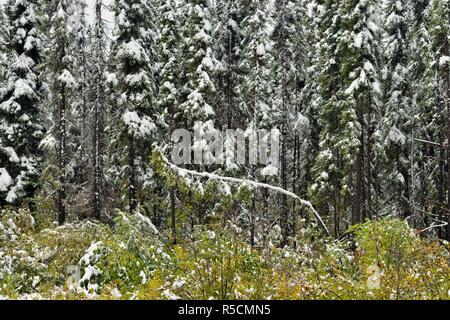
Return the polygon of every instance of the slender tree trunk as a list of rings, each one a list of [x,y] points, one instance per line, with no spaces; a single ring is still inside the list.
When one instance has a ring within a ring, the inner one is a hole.
[[[60,93],[60,97],[59,118],[60,122],[59,124],[60,144],[60,148],[59,161],[60,187],[58,199],[58,209],[59,213],[58,220],[60,225],[64,224],[66,217],[66,167],[66,120],[66,102],[65,85],[61,83]]]
[[[252,200],[250,224],[250,244],[252,248],[254,247],[255,243],[255,222],[256,210],[255,195],[253,195]]]
[[[297,190],[297,186],[299,177],[300,170],[299,151],[299,139],[297,134],[296,133],[294,140],[294,156],[293,167],[294,171],[293,174],[292,189],[294,194],[296,194]],[[294,202],[293,201],[292,208],[293,231],[293,235],[296,235],[297,231],[297,224],[296,207],[296,203]]]
[[[286,145],[287,141],[286,132],[286,122],[285,124],[286,119],[284,119],[283,122],[281,135],[282,139],[281,154],[281,180],[283,189],[287,190],[287,175],[286,151],[287,147]],[[281,197],[281,225],[283,236],[283,245],[287,244],[287,238],[289,234],[288,229],[288,215],[287,196],[283,194]],[[284,113],[286,112],[285,107],[283,107]],[[284,101],[284,96],[283,99]]]
[[[446,83],[446,91],[444,104],[447,111],[447,198],[447,210],[446,215],[447,219],[446,220],[447,224],[446,229],[446,239],[450,241],[450,68],[448,62],[445,66],[446,69],[444,74],[445,80],[444,78],[444,83]],[[446,56],[449,56],[450,46],[449,42],[447,37],[444,51]]]
[[[101,20],[102,19],[101,12],[101,8],[102,4],[101,0],[96,0],[95,6],[96,14],[96,26],[95,30],[96,34],[96,56],[97,60],[96,64],[97,79],[96,84],[96,98],[94,106],[94,126],[93,141],[94,155],[93,160],[94,166],[93,189],[93,217],[98,220],[100,219],[101,208],[100,195],[102,177],[101,156],[102,151],[101,148],[101,110],[103,103],[103,91],[102,82],[103,78],[102,75],[103,71],[102,64],[102,49]]]
[[[359,149],[357,154],[356,165],[356,181],[355,204],[355,219],[356,223],[360,223],[361,221],[363,210],[362,208],[363,204],[362,202],[363,198],[362,191],[363,193],[363,158],[364,154],[363,139],[363,130],[362,130],[360,138],[360,144]],[[362,104],[361,99],[357,99],[357,114],[358,120],[362,129],[363,127],[363,119]]]
[[[128,149],[129,171],[129,208],[130,212],[133,212],[136,208],[136,179],[135,174],[136,176],[135,167],[135,158],[134,141],[133,136],[132,134],[128,132]]]
[[[175,199],[175,187],[171,185],[170,189],[170,193],[171,213],[171,225],[173,241],[174,245],[176,242],[176,211],[175,204],[176,206]],[[173,148],[173,142],[171,139],[172,134],[174,127],[174,112],[173,107],[174,106],[170,107],[170,126],[169,131],[170,135],[169,139],[171,147],[172,150]]]
[[[338,206],[338,191],[335,187],[333,191],[333,195],[334,205],[333,203],[334,211],[334,228],[335,238],[338,239],[339,237],[339,225]]]
[[[354,225],[358,223],[359,221],[359,211],[357,211],[356,204],[356,197],[357,199],[356,193],[354,189],[354,183],[353,179],[354,175],[354,170],[355,165],[351,165],[349,169],[349,178],[348,182],[350,195],[351,209],[352,214],[351,217],[351,224]]]
[[[80,82],[79,93],[81,97],[81,128],[80,137],[81,135],[80,144],[81,144],[80,149],[80,182],[81,186],[84,186],[88,178],[87,170],[87,166],[85,162],[86,158],[87,150],[86,152],[87,144],[87,124],[88,120],[87,109],[87,88],[86,84],[87,78],[87,71],[86,48],[86,40],[84,32],[80,40],[79,49],[79,54],[81,58],[81,77]],[[83,219],[87,218],[87,214],[84,210],[81,214]],[[84,7],[81,12],[82,16],[82,21],[84,21],[85,14]]]
[[[66,149],[66,89],[65,84],[61,82],[60,84],[59,99],[59,138],[60,142],[59,151],[59,176],[60,188],[58,194],[58,213],[59,211],[58,219],[59,225],[65,224],[66,216]],[[65,46],[65,41],[61,37],[60,42],[60,50],[59,63],[62,71],[64,68]]]
[[[282,25],[280,53],[282,72],[282,111],[283,115],[281,133],[282,140],[281,151],[281,181],[283,189],[287,190],[287,110],[287,83],[286,74],[288,70],[286,63],[285,24],[285,8],[286,4],[283,0],[281,5]],[[283,245],[287,245],[287,239],[289,235],[288,222],[288,213],[289,211],[287,203],[287,197],[284,193],[281,197],[281,225],[283,236]]]
[[[232,116],[233,94],[232,90],[233,86],[233,61],[234,39],[234,31],[231,25],[228,25],[228,44],[227,48],[228,48],[227,53],[228,57],[227,64],[227,126],[230,130],[232,127]],[[231,19],[232,17],[230,13],[231,7],[233,3],[233,0],[229,4],[229,11],[228,9],[229,17],[227,18]]]
[[[372,145],[371,114],[371,99],[369,99],[368,111],[367,116],[367,216],[370,220],[372,217],[372,196],[371,198],[372,182],[371,163],[372,155]]]
[[[170,189],[170,193],[171,211],[171,225],[173,241],[174,245],[176,242],[176,220],[175,201],[175,192],[174,187],[171,187]]]
[[[444,153],[445,153],[444,145],[443,130],[443,124],[441,124],[441,128],[439,134],[439,173],[438,193],[439,211],[440,218],[441,222],[443,218],[444,217],[445,213],[442,206],[443,206],[444,202],[444,173],[445,157]],[[441,228],[439,228],[438,235],[438,236],[443,237],[443,234]]]

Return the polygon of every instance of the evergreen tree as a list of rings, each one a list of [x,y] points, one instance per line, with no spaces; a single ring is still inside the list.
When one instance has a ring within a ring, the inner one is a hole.
[[[184,18],[180,13],[179,7],[179,3],[173,0],[164,0],[159,9],[159,23],[160,35],[158,49],[158,57],[161,65],[159,74],[160,78],[160,89],[158,95],[159,108],[165,118],[165,123],[169,125],[164,141],[169,144],[173,130],[182,125],[183,115],[183,110],[179,109],[182,97],[181,93],[183,85],[181,76],[183,69],[181,62],[183,58],[182,53],[183,45],[182,41],[181,24]],[[176,240],[176,227],[175,188],[171,187],[170,191],[171,223],[172,235]],[[159,225],[160,217],[155,217],[155,224]]]
[[[316,56],[313,67],[317,74],[317,96],[314,101],[319,111],[318,117],[321,128],[319,135],[319,150],[312,170],[312,177],[314,181],[310,188],[310,195],[318,208],[325,213],[333,207],[335,214],[340,210],[339,214],[343,215],[350,204],[349,195],[350,190],[346,188],[351,186],[351,180],[346,182],[345,177],[350,178],[350,158],[344,158],[345,154],[339,148],[348,119],[345,115],[340,91],[343,87],[343,78],[340,72],[342,61],[342,55],[341,48],[338,44],[342,33],[341,26],[342,21],[338,9],[341,1],[318,1],[311,14],[315,17],[313,27],[317,25],[316,48]],[[334,225],[336,231],[339,225]]]
[[[4,11],[4,9],[3,4],[0,4],[0,59],[0,86],[5,81],[6,75],[7,57],[7,53],[6,55],[7,49],[6,44],[8,36],[8,31],[6,17]]]
[[[74,172],[74,180],[77,185],[77,193],[76,198],[77,208],[77,212],[84,218],[88,217],[89,205],[88,201],[89,197],[88,189],[89,169],[91,167],[89,163],[89,148],[91,132],[89,107],[91,99],[90,80],[92,76],[91,71],[91,66],[92,58],[90,53],[91,41],[90,29],[86,22],[86,4],[84,0],[80,0],[76,2],[77,8],[76,32],[75,37],[75,45],[76,53],[74,59],[74,66],[73,71],[76,82],[76,94],[74,95],[73,110],[73,116],[75,121],[74,140],[75,147],[74,158],[75,163]]]
[[[414,113],[412,107],[409,75],[409,54],[410,46],[408,41],[411,9],[408,1],[390,1],[386,3],[384,24],[386,33],[384,46],[385,60],[383,73],[385,86],[385,101],[383,111],[381,127],[384,143],[384,153],[387,154],[384,176],[387,179],[383,183],[388,203],[397,203],[397,207],[402,217],[407,217],[409,210],[410,187],[409,156]]]
[[[415,205],[410,207],[412,212],[412,217],[409,221],[414,222],[417,228],[425,228],[431,216],[426,213],[431,204],[433,214],[438,214],[440,206],[432,205],[433,201],[428,201],[433,198],[442,204],[444,195],[441,189],[443,174],[443,165],[440,158],[445,150],[439,146],[438,142],[443,140],[439,132],[441,117],[436,113],[433,98],[433,90],[431,85],[433,76],[429,66],[431,60],[432,50],[428,28],[429,22],[428,15],[429,0],[414,1],[411,6],[410,23],[408,41],[409,48],[408,55],[408,77],[410,88],[411,109],[414,116],[412,123],[413,127],[411,134],[412,140],[410,144],[412,156],[410,201]]]
[[[295,164],[297,154],[291,153],[293,143],[296,137],[291,134],[295,132],[295,128],[290,124],[295,123],[299,124],[298,120],[303,121],[304,116],[297,114],[298,109],[299,97],[301,89],[301,83],[305,75],[305,65],[304,46],[305,36],[297,7],[295,3],[286,0],[277,2],[274,11],[274,19],[275,24],[272,36],[274,43],[274,49],[277,53],[274,65],[275,82],[273,82],[274,90],[274,104],[279,107],[279,126],[281,129],[281,149],[280,160],[281,164],[280,173],[281,186],[287,190],[292,181],[290,173],[296,171]],[[290,234],[294,234],[295,226],[295,218],[293,217],[292,232],[289,231],[289,210],[286,195],[282,195],[280,208],[281,212],[281,225],[283,232],[283,237],[285,242]],[[288,166],[288,163],[294,164],[294,166]],[[298,146],[295,142],[294,149]]]
[[[216,73],[214,80],[217,91],[215,95],[216,99],[214,104],[214,108],[217,112],[217,118],[221,120],[218,124],[220,127],[235,128],[234,123],[239,122],[243,115],[240,111],[239,106],[241,94],[239,85],[242,79],[239,70],[239,63],[241,56],[240,40],[242,36],[240,28],[240,24],[243,14],[238,0],[228,0],[215,3],[214,12],[213,29],[214,53],[219,63],[216,66]]]
[[[242,53],[239,63],[239,70],[242,76],[240,111],[244,115],[238,125],[240,127],[245,127],[249,130],[265,129],[269,131],[277,126],[277,109],[273,102],[270,76],[273,65],[273,43],[270,37],[273,25],[269,11],[269,2],[264,0],[249,2],[244,2],[240,4],[241,11],[245,14],[242,18],[240,28],[242,36],[240,45]],[[249,217],[246,217],[247,227],[250,231],[250,242],[253,247],[255,243],[255,232],[257,216],[257,211],[262,211],[262,215],[258,219],[263,220],[263,224],[270,225],[264,221],[273,219],[269,215],[272,211],[269,205],[270,201],[267,194],[261,195],[256,191],[252,198]],[[269,163],[262,167],[249,163],[249,167],[241,170],[241,174],[251,179],[261,178],[274,180],[279,172]],[[256,203],[262,198],[261,210],[256,209]],[[265,137],[257,137],[270,141],[269,135]],[[227,163],[228,167],[232,167]]]
[[[58,1],[54,0],[49,0],[45,5],[44,29],[46,32],[46,38],[47,44],[45,49],[46,57],[45,65],[46,73],[46,78],[50,85],[50,96],[48,102],[48,107],[53,114],[53,127],[49,130],[49,134],[43,142],[43,144],[54,148],[52,140],[56,142],[57,184],[57,207],[59,224],[66,222],[68,202],[72,197],[67,198],[68,193],[72,193],[70,181],[72,182],[74,162],[72,161],[74,149],[73,141],[71,133],[73,132],[72,102],[73,98],[71,94],[72,89],[77,85],[72,73],[74,58],[72,54],[74,51],[74,31],[75,20],[73,2],[69,0]]]
[[[7,30],[0,35],[5,45],[0,52],[0,56],[4,51],[8,60],[8,66],[5,76],[5,82],[1,81],[0,96],[0,206],[7,204],[19,204],[24,197],[32,197],[36,188],[35,184],[40,173],[41,155],[38,149],[39,142],[43,136],[44,131],[40,109],[40,90],[41,86],[37,66],[40,61],[40,39],[38,31],[38,19],[36,15],[37,6],[35,1],[21,1],[9,0],[5,5],[6,20],[3,25],[8,25]]]
[[[378,11],[376,2],[370,1],[343,1],[340,7],[340,15],[343,19],[341,25],[342,33],[339,42],[340,49],[342,53],[342,62],[340,71],[343,81],[341,92],[343,98],[341,116],[347,122],[339,148],[348,159],[348,164],[353,167],[356,177],[354,186],[352,223],[359,223],[373,214],[368,211],[370,198],[368,196],[371,192],[371,186],[366,184],[367,176],[364,169],[367,165],[371,166],[371,158],[366,156],[368,144],[365,136],[370,134],[369,129],[372,125],[370,118],[376,104],[376,98],[381,92],[381,87],[378,79],[377,54],[377,35],[378,30],[376,15]]]
[[[447,172],[446,186],[444,183],[444,174],[442,174],[441,185],[443,195],[447,191],[447,202],[446,219],[443,217],[444,222],[447,222],[446,231],[446,238],[450,240],[450,145],[450,54],[450,46],[449,42],[450,28],[450,4],[448,0],[433,0],[431,10],[430,32],[433,54],[430,67],[432,68],[434,77],[433,82],[434,99],[436,108],[435,112],[439,115],[442,120],[440,123],[440,135],[442,139],[440,143],[441,151],[441,163],[446,162]],[[446,160],[443,159],[444,151],[442,147],[442,140],[446,140]]]
[[[102,8],[103,4],[101,0],[95,1],[95,21],[93,35],[94,56],[93,69],[93,80],[95,85],[95,89],[93,93],[93,107],[92,126],[93,130],[92,135],[92,162],[93,168],[91,201],[92,203],[92,214],[95,219],[100,219],[102,206],[101,201],[103,181],[103,161],[104,139],[103,135],[105,122],[104,107],[105,100],[104,95],[104,29],[102,17]]]
[[[126,0],[119,0],[115,3],[114,10],[116,24],[115,33],[115,39],[112,49],[112,57],[113,76],[116,80],[115,92],[117,97],[117,108],[111,110],[114,117],[109,126],[113,136],[111,141],[115,159],[113,163],[116,167],[115,171],[119,178],[116,183],[120,185],[126,181],[128,196],[129,211],[135,210],[139,200],[145,199],[144,189],[152,180],[153,173],[149,165],[152,137],[155,133],[158,111],[155,99],[156,92],[155,69],[155,54],[156,44],[154,30],[154,9],[150,1]],[[126,149],[127,157],[122,156]]]
[[[214,54],[212,35],[211,13],[206,1],[202,0],[188,0],[183,9],[187,11],[187,28],[184,35],[187,46],[187,51],[185,59],[186,67],[186,82],[184,90],[187,96],[181,105],[187,125],[192,129],[197,121],[202,124],[200,130],[205,132],[213,128],[213,121],[215,114],[213,107],[213,100],[216,90],[213,81],[217,63]],[[197,143],[201,146],[201,140]]]

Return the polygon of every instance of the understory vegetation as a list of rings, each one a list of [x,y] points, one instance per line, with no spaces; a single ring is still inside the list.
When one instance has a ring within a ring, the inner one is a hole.
[[[290,246],[280,247],[281,231],[276,224],[268,234],[267,246],[253,249],[243,238],[242,230],[232,225],[223,228],[217,225],[196,226],[189,236],[179,239],[177,244],[156,229],[149,219],[138,212],[132,214],[116,211],[114,222],[109,225],[89,220],[69,222],[60,227],[47,216],[24,209],[1,211],[0,232],[0,297],[6,299],[449,299],[450,289],[449,246],[447,242],[423,237],[403,221],[396,219],[371,220],[350,229],[353,236],[341,241],[320,237],[313,227],[303,228],[292,238]]]

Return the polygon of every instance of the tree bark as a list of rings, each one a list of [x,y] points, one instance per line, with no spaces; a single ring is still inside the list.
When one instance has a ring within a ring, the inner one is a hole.
[[[60,82],[59,99],[59,138],[60,142],[59,151],[59,178],[60,188],[58,192],[58,219],[59,225],[65,224],[66,216],[66,167],[66,121],[66,88],[64,83]],[[59,38],[60,45],[60,49],[59,62],[61,71],[64,70],[65,44],[64,38]]]
[[[135,174],[136,176],[135,169],[135,161],[134,141],[132,133],[128,133],[128,149],[129,171],[129,208],[130,212],[133,212],[136,208],[136,187]]]

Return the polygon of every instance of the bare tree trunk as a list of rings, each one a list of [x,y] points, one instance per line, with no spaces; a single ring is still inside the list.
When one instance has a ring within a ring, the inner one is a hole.
[[[171,226],[173,241],[174,244],[176,244],[176,211],[175,204],[176,206],[175,199],[175,187],[171,185],[170,189],[170,193],[171,213]],[[172,134],[174,127],[174,113],[173,106],[171,106],[170,108],[169,106],[170,114],[170,126],[169,131],[170,135],[169,139],[171,147],[172,150],[173,148],[173,142],[171,139]]]
[[[175,201],[175,192],[174,187],[171,187],[170,189],[170,193],[171,211],[171,224],[172,234],[174,245],[176,242],[176,220]]]
[[[362,191],[363,193],[363,158],[364,154],[363,139],[363,129],[360,137],[360,144],[357,156],[356,163],[356,181],[355,204],[355,222],[360,224],[361,220],[363,211],[362,207],[363,205],[362,201],[363,199]],[[360,99],[357,99],[357,114],[358,120],[362,129],[363,127],[363,120],[362,103]]]
[[[81,76],[79,90],[79,94],[81,97],[81,128],[80,137],[81,135],[80,144],[80,182],[82,186],[87,182],[88,176],[87,171],[88,169],[85,160],[87,157],[87,134],[88,136],[87,127],[88,118],[87,109],[87,88],[86,84],[87,78],[87,71],[86,48],[86,40],[84,32],[79,44],[79,54],[81,58]],[[81,21],[85,22],[85,9],[82,7],[81,16],[82,14]],[[82,218],[87,218],[86,212],[82,212]]]
[[[446,91],[444,104],[447,111],[447,198],[447,210],[446,214],[447,218],[446,220],[447,224],[446,229],[446,239],[450,241],[450,70],[448,62],[445,66],[446,70],[445,71],[445,76],[444,83],[446,83]],[[449,42],[447,37],[444,50],[446,56],[449,56]]]
[[[228,105],[227,112],[227,126],[230,130],[232,127],[232,118],[233,112],[232,108],[233,102],[233,94],[232,90],[233,86],[233,51],[235,43],[235,33],[231,25],[228,25],[228,46],[227,77],[227,101]],[[231,7],[233,4],[233,0],[229,2],[229,10],[228,8],[229,19],[232,19],[232,15],[230,13]]]
[[[439,134],[439,175],[438,192],[439,212],[440,220],[442,220],[445,213],[442,207],[444,200],[444,164],[445,158],[444,153],[445,153],[443,137],[443,124],[441,124],[441,128]],[[439,228],[438,235],[439,237],[443,237],[443,234],[441,228]]]
[[[296,133],[294,140],[294,149],[293,174],[292,189],[294,194],[296,194],[297,190],[297,186],[299,178],[300,169],[299,152],[299,138],[297,134]],[[293,201],[292,208],[293,230],[293,235],[296,235],[297,231],[297,226],[296,205]]]
[[[134,146],[133,135],[130,133],[128,133],[128,149],[129,171],[129,208],[130,212],[133,212],[136,208],[136,179],[135,174],[136,176],[135,167],[135,155]]]
[[[96,98],[94,106],[94,115],[93,150],[94,154],[93,159],[94,168],[93,187],[93,217],[98,220],[100,219],[101,207],[101,203],[100,196],[102,176],[101,155],[102,152],[101,147],[102,116],[101,111],[103,104],[103,98],[102,75],[103,71],[102,50],[101,19],[102,19],[101,12],[101,8],[102,4],[101,0],[96,0],[95,6],[96,14],[96,25],[95,29],[96,37],[96,59],[97,57],[96,68],[97,77],[96,86]]]
[[[66,217],[66,204],[65,206],[66,198],[66,139],[66,102],[65,85],[61,83],[60,94],[59,119],[60,148],[59,153],[59,175],[60,188],[58,194],[58,209],[59,213],[58,217],[59,225],[64,224]]]
[[[66,149],[66,88],[64,83],[60,82],[59,99],[59,138],[60,142],[59,149],[59,176],[60,188],[58,192],[58,219],[59,225],[65,224],[66,216]],[[65,42],[63,38],[59,38],[60,46],[60,50],[59,63],[62,71],[64,68],[65,46]]]
[[[250,221],[250,243],[252,248],[254,247],[255,243],[255,222],[256,210],[255,195],[253,195],[252,200],[251,213],[250,211],[251,216]]]
[[[359,214],[356,209],[356,203],[355,205],[356,196],[354,188],[353,174],[354,170],[354,165],[349,166],[349,178],[348,182],[350,195],[351,207],[351,213],[352,211],[351,220],[351,224],[354,225],[358,223],[359,218],[358,214]]]
[[[371,99],[369,99],[368,111],[367,116],[367,216],[370,220],[372,217],[372,196],[371,198],[372,182],[371,163],[372,155],[372,142],[371,117]]]
[[[288,69],[286,65],[286,57],[285,46],[286,46],[284,37],[286,36],[285,31],[285,8],[286,4],[284,0],[281,5],[282,24],[281,45],[280,56],[281,54],[282,78],[282,110],[283,114],[281,132],[282,141],[281,152],[281,181],[283,189],[287,190],[287,160],[286,162],[287,154],[287,100],[287,83],[286,74]],[[287,197],[284,193],[281,197],[281,225],[283,236],[283,245],[287,245],[287,239],[289,235],[288,224],[288,212]]]
[[[338,191],[335,187],[333,191],[333,195],[334,205],[333,203],[334,211],[334,228],[335,238],[338,239],[339,237],[339,225],[338,206],[338,198],[337,200],[338,194],[337,196]]]

